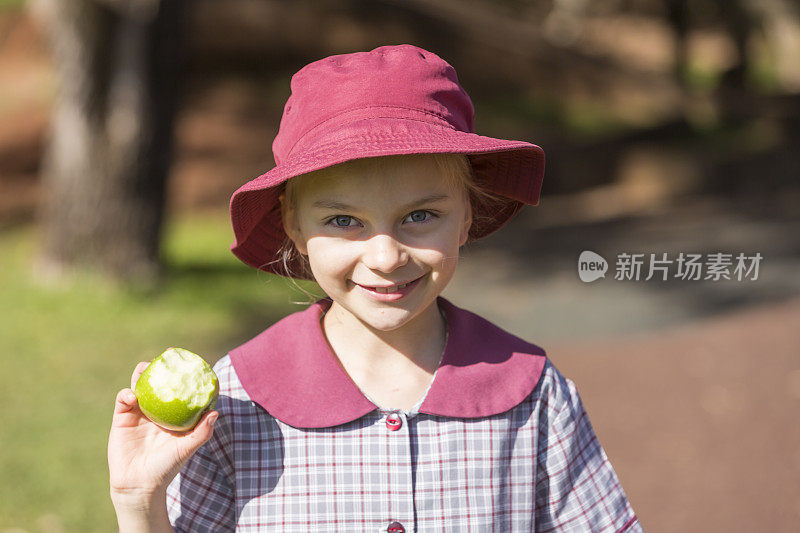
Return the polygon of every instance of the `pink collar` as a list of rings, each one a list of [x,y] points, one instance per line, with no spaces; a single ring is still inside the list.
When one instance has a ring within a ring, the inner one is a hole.
[[[355,420],[378,408],[360,390],[340,365],[324,336],[320,319],[333,301],[325,297],[304,310],[289,315],[229,353],[231,361],[242,385],[251,398],[276,418],[291,426],[307,428],[331,427]],[[470,418],[489,416],[507,411],[519,404],[530,394],[539,381],[546,359],[545,350],[505,331],[475,314],[454,305],[440,296],[436,301],[448,320],[448,340],[438,371],[419,412],[440,416]]]

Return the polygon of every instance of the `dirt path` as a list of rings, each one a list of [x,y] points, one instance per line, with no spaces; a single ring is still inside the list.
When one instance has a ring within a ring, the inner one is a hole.
[[[648,532],[705,531],[795,531],[800,518],[800,425],[798,421],[800,399],[800,298],[780,304],[760,307],[641,338],[577,343],[555,343],[547,349],[556,366],[576,383],[598,435],[618,473],[632,503]]]

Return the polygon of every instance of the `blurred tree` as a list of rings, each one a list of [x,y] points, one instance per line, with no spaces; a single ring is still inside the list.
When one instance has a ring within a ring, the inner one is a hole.
[[[673,72],[682,89],[687,90],[688,86],[689,57],[688,50],[689,10],[688,0],[668,0],[667,5],[667,18],[675,34],[674,53],[675,59]]]
[[[55,282],[77,271],[91,271],[120,281],[150,284],[160,277],[159,242],[165,203],[166,179],[172,155],[174,121],[184,37],[186,0],[32,0],[32,11],[43,23],[48,33],[59,80],[59,92],[53,117],[51,140],[43,168],[42,180],[46,197],[39,216],[43,224],[43,244],[35,265],[37,276]]]
[[[719,6],[722,22],[726,30],[733,42],[737,53],[737,59],[734,65],[723,74],[721,81],[724,87],[736,90],[747,90],[747,75],[753,71],[753,59],[750,43],[752,36],[760,26],[760,18],[755,8],[757,3],[752,0],[715,0]]]

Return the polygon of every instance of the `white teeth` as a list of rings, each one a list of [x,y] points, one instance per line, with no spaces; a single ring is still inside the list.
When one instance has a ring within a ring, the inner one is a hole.
[[[372,290],[379,293],[393,293],[408,286],[411,282],[403,284],[387,287],[373,287]]]

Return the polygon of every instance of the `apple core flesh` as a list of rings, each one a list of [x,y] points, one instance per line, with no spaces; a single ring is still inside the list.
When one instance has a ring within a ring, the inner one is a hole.
[[[167,429],[185,431],[194,427],[204,412],[213,408],[218,395],[218,379],[209,365],[199,356],[187,350],[179,348],[170,348],[154,360],[142,374],[136,384],[135,391],[141,411],[155,423]]]

